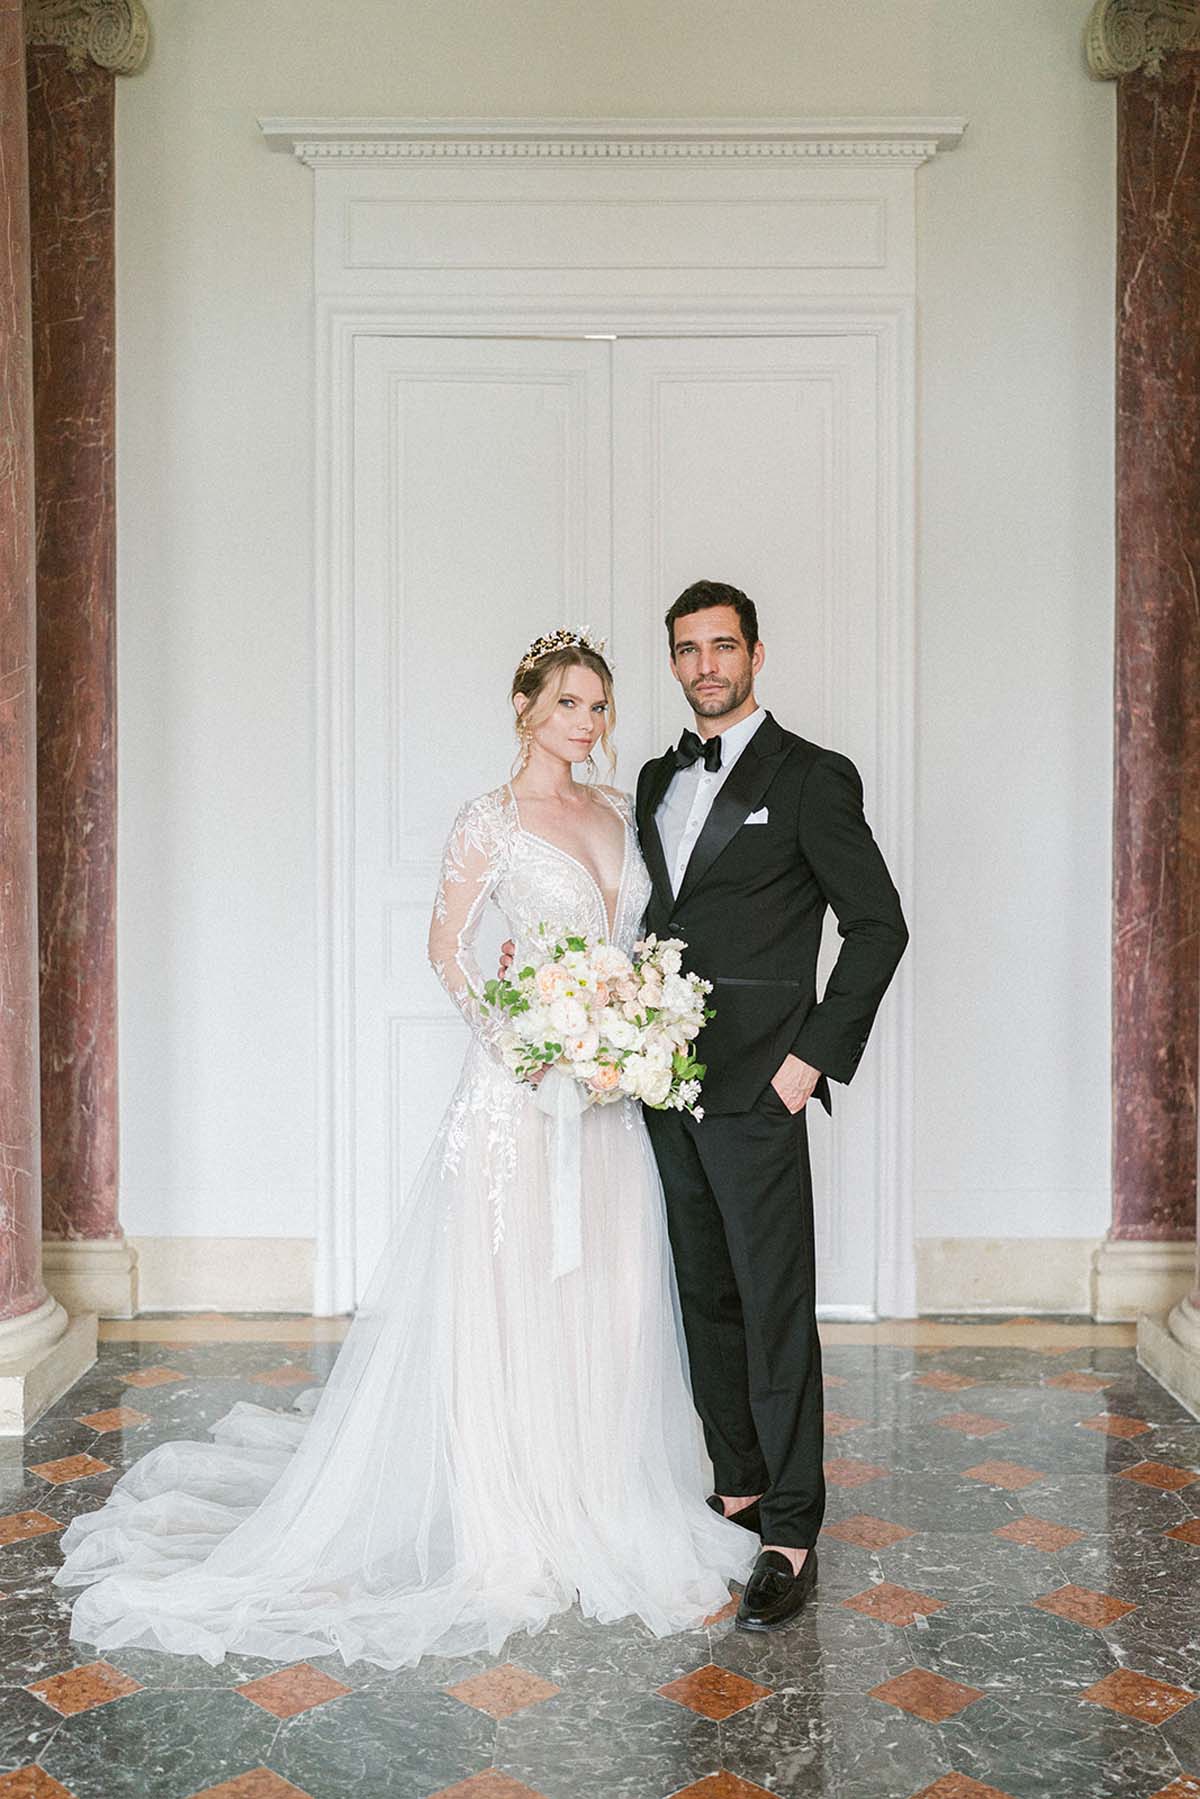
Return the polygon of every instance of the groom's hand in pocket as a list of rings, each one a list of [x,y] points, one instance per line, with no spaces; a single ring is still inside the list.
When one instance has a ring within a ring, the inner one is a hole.
[[[790,1053],[772,1079],[772,1085],[790,1112],[795,1113],[803,1108],[811,1096],[822,1072]]]
[[[512,963],[515,952],[515,943],[511,939],[505,941],[501,947],[498,968],[498,978],[503,979],[505,978]]]

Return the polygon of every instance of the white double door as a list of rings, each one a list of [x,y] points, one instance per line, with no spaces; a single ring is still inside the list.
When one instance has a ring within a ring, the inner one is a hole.
[[[561,625],[586,626],[607,637],[616,678],[618,785],[632,791],[642,762],[672,742],[690,719],[669,672],[663,614],[679,592],[698,577],[730,581],[756,600],[767,657],[758,692],[783,724],[856,760],[870,797],[876,789],[878,582],[876,339],[853,336],[569,339],[359,337],[356,347],[353,436],[354,643],[353,998],[351,1028],[356,1290],[362,1295],[400,1202],[430,1143],[461,1064],[466,1030],[426,964],[425,941],[441,848],[461,800],[502,783],[516,752],[508,693],[514,667],[533,637]],[[811,1108],[821,1310],[845,1316],[873,1313],[880,1153],[876,1062],[869,1056],[851,1088],[834,1087],[835,1118]],[[480,962],[487,971],[503,932],[492,915],[481,936]]]

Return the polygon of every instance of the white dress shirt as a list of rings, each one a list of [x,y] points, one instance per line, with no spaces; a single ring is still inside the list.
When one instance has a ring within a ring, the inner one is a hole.
[[[721,767],[715,772],[708,772],[701,757],[686,768],[676,770],[655,815],[674,895],[678,894],[690,857],[710,812],[715,797],[744,748],[767,715],[760,705],[755,711],[721,733]]]

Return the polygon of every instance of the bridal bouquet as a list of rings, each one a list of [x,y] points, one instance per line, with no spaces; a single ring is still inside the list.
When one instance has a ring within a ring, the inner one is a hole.
[[[704,1117],[697,1102],[705,1066],[693,1056],[691,1044],[712,1012],[704,1004],[712,984],[682,970],[683,941],[649,936],[635,944],[632,959],[611,945],[579,935],[559,934],[542,924],[537,958],[505,977],[486,982],[482,1002],[504,1016],[500,1053],[515,1076],[524,1079],[543,1066],[557,1070],[585,1088],[586,1103],[604,1103],[629,1095],[656,1109],[680,1109]]]

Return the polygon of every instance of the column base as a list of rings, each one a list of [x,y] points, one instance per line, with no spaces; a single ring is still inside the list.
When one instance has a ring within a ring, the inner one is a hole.
[[[58,1301],[50,1297],[32,1314],[0,1325],[0,1437],[21,1437],[95,1362],[97,1358],[97,1318],[92,1312],[69,1319]]]
[[[1195,1242],[1187,1241],[1136,1240],[1107,1238],[1093,1255],[1091,1282],[1091,1312],[1097,1322],[1135,1321],[1144,1313],[1164,1314],[1191,1289],[1195,1279]]]
[[[1145,1314],[1138,1319],[1137,1338],[1137,1361],[1194,1416],[1200,1419],[1200,1311],[1186,1295],[1166,1316]]]
[[[138,1312],[138,1254],[124,1236],[92,1239],[44,1239],[42,1264],[44,1284],[70,1315],[93,1312],[102,1317],[133,1318]]]

